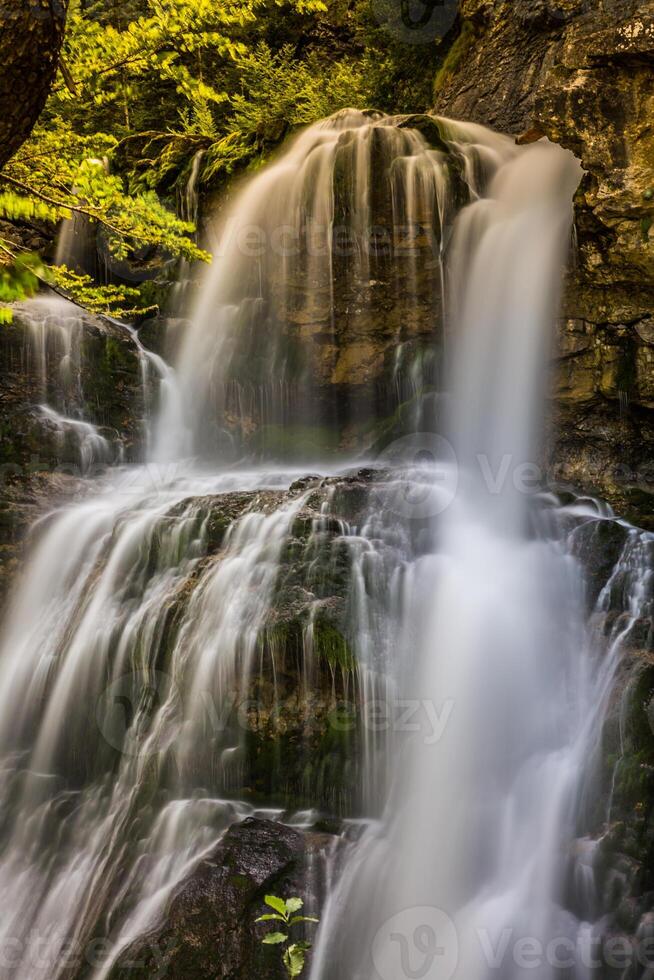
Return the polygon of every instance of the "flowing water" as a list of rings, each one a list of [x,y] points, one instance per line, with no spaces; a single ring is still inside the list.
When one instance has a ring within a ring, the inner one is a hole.
[[[225,708],[257,684],[281,704],[284,672],[269,627],[284,584],[302,596],[301,679],[307,697],[316,683],[319,622],[344,567],[343,628],[357,663],[352,692],[357,706],[356,793],[337,787],[335,774],[304,776],[303,794],[349,817],[312,964],[312,980],[383,980],[590,977],[579,955],[565,970],[544,953],[527,967],[520,942],[583,944],[595,919],[591,846],[576,845],[615,669],[634,624],[650,611],[651,536],[626,527],[622,558],[587,612],[586,582],[576,548],[583,529],[616,519],[591,503],[560,504],[534,477],[546,358],[570,236],[573,194],[582,173],[573,156],[545,142],[522,148],[480,127],[439,120],[434,140],[399,119],[348,111],[304,131],[283,155],[242,189],[226,217],[175,371],[135,340],[145,375],[160,379],[159,415],[149,427],[149,460],[141,467],[107,469],[82,501],[45,517],[34,530],[32,550],[6,616],[0,659],[0,891],[3,903],[0,976],[16,978],[109,977],[122,949],[158,922],[170,894],[232,824],[257,810],[241,800],[249,775],[245,732]],[[377,472],[361,471],[362,461],[316,460],[317,477],[308,480],[270,444],[270,431],[302,421],[341,430],[353,413],[315,377],[335,381],[351,327],[360,325],[382,274],[395,283],[401,322],[416,322],[418,305],[432,309],[431,357],[417,357],[395,322],[388,328],[393,357],[386,408],[412,398],[414,429],[375,461]],[[417,430],[435,403],[423,395],[436,383],[450,391],[438,439]],[[100,436],[75,416],[81,454],[101,455]],[[108,938],[110,954],[91,968],[83,952],[99,937]],[[272,795],[284,798],[284,768],[271,766]],[[625,608],[617,626],[605,628],[619,592]],[[363,489],[364,502],[348,510],[342,499]],[[332,666],[333,697],[349,688]],[[269,439],[254,452],[249,436],[262,429]],[[43,410],[53,424],[66,424],[55,405]],[[309,569],[296,584],[292,566]],[[385,723],[372,722],[381,703]]]

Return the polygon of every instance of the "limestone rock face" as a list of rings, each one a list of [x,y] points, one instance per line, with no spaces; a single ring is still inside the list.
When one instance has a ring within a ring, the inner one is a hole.
[[[555,368],[552,414],[559,435],[549,448],[548,463],[560,478],[602,495],[640,523],[648,523],[654,485],[650,465],[654,440],[654,354],[652,320],[654,305],[654,5],[653,0],[497,0],[461,0],[461,32],[435,82],[435,108],[438,113],[476,121],[515,135],[521,143],[544,135],[576,153],[587,172],[577,193],[573,271],[568,279]]]

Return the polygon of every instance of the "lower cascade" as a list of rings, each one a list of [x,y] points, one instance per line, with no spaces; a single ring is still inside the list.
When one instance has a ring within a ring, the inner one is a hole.
[[[20,980],[113,980],[157,976],[278,978],[277,960],[254,923],[266,893],[300,894],[321,924],[307,927],[310,980],[646,979],[651,966],[616,968],[602,959],[602,940],[611,930],[607,894],[622,896],[620,876],[608,859],[624,779],[623,752],[614,756],[607,803],[603,741],[626,657],[649,642],[654,599],[654,535],[630,526],[600,502],[549,486],[539,464],[551,336],[572,241],[572,200],[583,173],[575,156],[544,139],[523,147],[480,126],[430,116],[400,117],[348,110],[303,131],[282,155],[244,184],[217,227],[214,264],[201,288],[171,367],[130,329],[113,322],[137,352],[145,449],[129,465],[114,432],[91,421],[79,363],[78,322],[65,302],[43,298],[24,304],[42,380],[38,418],[83,474],[76,498],[37,520],[7,606],[0,653],[0,976]],[[231,923],[226,951],[212,960],[211,922]]]

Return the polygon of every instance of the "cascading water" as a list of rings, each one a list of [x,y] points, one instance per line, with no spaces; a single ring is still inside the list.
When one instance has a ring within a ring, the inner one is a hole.
[[[183,405],[160,418],[159,458],[177,458],[181,453],[200,452],[224,459],[254,450],[274,458],[284,453],[279,427],[296,425],[301,418],[305,437],[319,438],[326,425],[336,434],[348,417],[347,393],[339,399],[327,396],[356,363],[373,357],[364,315],[373,294],[389,276],[396,279],[396,299],[390,343],[400,343],[403,325],[416,319],[415,305],[421,298],[431,310],[430,334],[442,299],[442,265],[439,245],[453,220],[458,200],[466,193],[452,154],[439,134],[436,149],[418,132],[389,117],[347,110],[302,132],[288,152],[246,187],[226,217],[218,240],[215,265],[204,287],[182,349],[178,369]],[[316,455],[329,448],[318,441],[310,446]],[[418,280],[417,261],[426,263]],[[255,429],[258,438],[247,441]]]
[[[248,768],[246,737],[224,706],[256,690],[272,690],[273,709],[281,709],[284,666],[272,614],[281,594],[297,621],[303,691],[315,682],[324,617],[340,614],[344,642],[329,625],[327,713],[351,657],[357,661],[354,697],[359,714],[359,792],[326,794],[333,808],[368,818],[348,827],[312,967],[313,980],[401,980],[412,975],[486,980],[485,936],[493,949],[508,927],[517,939],[583,935],[584,910],[573,910],[563,895],[566,857],[583,791],[584,752],[595,742],[627,623],[611,640],[606,656],[583,626],[583,583],[575,557],[575,534],[587,522],[614,518],[524,492],[539,409],[540,371],[557,300],[579,167],[568,153],[544,143],[522,148],[477,126],[432,119],[430,140],[403,120],[348,111],[306,130],[280,159],[246,185],[231,210],[174,374],[141,346],[164,388],[146,466],[110,471],[86,499],[43,520],[7,618],[0,661],[0,887],[7,912],[0,927],[0,948],[13,949],[11,966],[0,973],[15,980],[110,977],[123,950],[160,920],[172,893],[231,825],[257,808],[241,801]],[[372,358],[367,313],[382,279],[397,300],[386,330],[390,395],[364,389],[371,414],[413,399],[412,425],[421,425],[434,402],[420,397],[436,380],[436,341],[445,338],[452,386],[446,431],[457,456],[399,466],[391,452],[377,476],[309,477],[289,468],[229,469],[224,461],[248,455],[287,455],[275,433],[300,419],[307,430],[332,425],[343,433],[361,405],[342,404],[348,365]],[[416,937],[429,955],[434,912],[458,934],[459,957],[448,973],[452,934],[438,937],[447,957],[421,973],[405,946]],[[632,539],[625,547],[633,619],[646,603]],[[414,358],[419,304],[432,310],[433,334]],[[83,958],[91,939],[108,939],[109,952],[99,965]],[[309,766],[300,781],[308,799],[324,788]],[[269,775],[277,802],[286,774],[273,762]],[[380,700],[391,710],[385,725],[367,723]],[[506,960],[498,973],[505,980],[523,975],[520,966]],[[394,733],[409,706],[413,737]],[[531,976],[557,976],[547,964]]]
[[[82,380],[81,361],[81,344],[83,333],[83,320],[79,309],[67,301],[56,296],[36,297],[24,304],[21,310],[21,317],[28,330],[25,358],[28,365],[33,361],[33,368],[39,382],[39,399],[38,412],[44,426],[53,431],[56,453],[60,464],[73,464],[83,475],[119,460],[122,452],[114,433],[104,433],[84,417],[87,397]]]
[[[337,940],[345,958],[336,956],[327,939],[313,976],[402,977],[403,949],[397,930],[431,928],[441,915],[444,920],[440,971],[423,975],[484,978],[493,974],[492,963],[484,961],[483,929],[496,949],[504,930],[545,943],[564,926],[556,920],[557,892],[561,878],[559,853],[570,827],[572,799],[583,761],[584,691],[580,690],[580,588],[569,559],[528,531],[527,492],[517,483],[533,449],[533,430],[548,330],[555,313],[558,284],[571,222],[571,199],[581,173],[573,158],[556,147],[540,145],[522,153],[508,148],[498,158],[488,194],[459,215],[450,259],[455,317],[454,387],[448,426],[458,462],[458,492],[439,520],[438,552],[419,560],[414,570],[418,607],[431,592],[431,609],[416,637],[421,652],[403,685],[405,698],[419,706],[436,705],[440,716],[449,707],[446,729],[436,744],[423,732],[398,749],[397,778],[381,838],[377,829],[365,871],[345,901],[350,919],[362,888],[361,906],[373,911],[354,919],[358,935],[350,945]],[[515,963],[502,963],[502,978],[522,975]],[[531,975],[550,976],[547,965],[537,971]]]
[[[191,162],[189,174],[183,189],[178,191],[178,199],[177,210],[180,217],[183,221],[191,223],[196,229],[195,238],[200,238],[197,229],[200,210],[200,179],[202,162],[206,152],[202,148],[194,154]],[[185,313],[192,268],[191,263],[186,259],[181,259],[172,293],[171,306],[173,310]]]

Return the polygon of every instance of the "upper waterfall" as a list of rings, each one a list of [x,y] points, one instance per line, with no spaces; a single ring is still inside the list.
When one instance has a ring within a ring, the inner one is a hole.
[[[506,148],[484,197],[462,211],[456,224],[448,266],[451,272],[453,316],[452,398],[447,429],[457,454],[466,494],[474,497],[467,501],[490,525],[515,525],[520,531],[525,498],[524,484],[539,487],[539,441],[546,390],[546,366],[552,345],[554,322],[558,312],[572,224],[572,200],[583,170],[572,154],[544,140],[525,148]]]
[[[346,110],[303,131],[280,157],[247,182],[220,218],[213,263],[198,297],[176,366],[183,405],[163,405],[155,457],[162,460],[195,453],[222,461],[248,455],[283,458],[304,449],[318,457],[338,445],[365,444],[365,426],[394,410],[404,397],[401,373],[412,372],[412,394],[434,385],[434,337],[442,331],[446,285],[445,261],[454,220],[460,208],[483,192],[499,155],[513,143],[482,128],[429,117],[389,117],[378,113]]]

